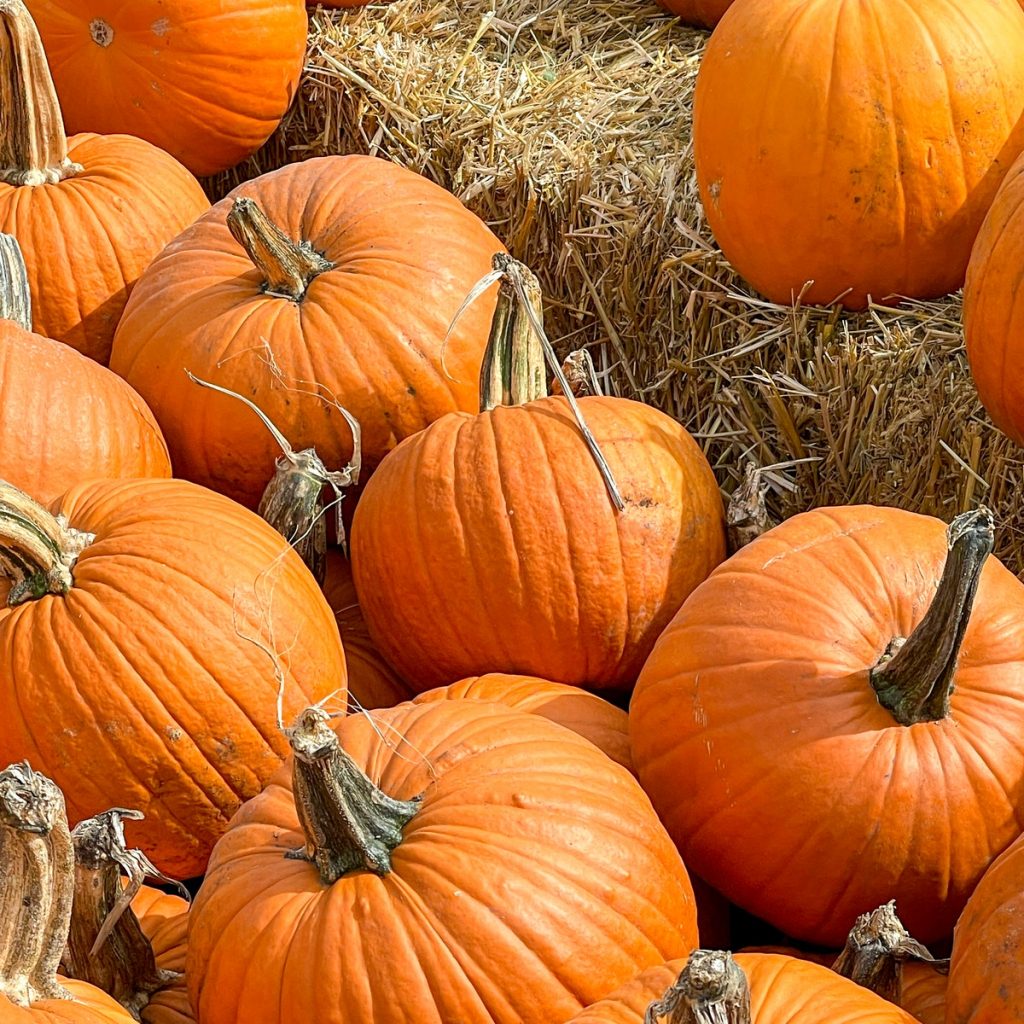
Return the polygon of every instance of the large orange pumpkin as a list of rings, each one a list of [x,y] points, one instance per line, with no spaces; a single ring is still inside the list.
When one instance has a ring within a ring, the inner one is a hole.
[[[121,802],[143,810],[147,819],[132,826],[131,837],[165,872],[181,878],[201,874],[212,846],[241,802],[259,792],[289,747],[276,724],[279,689],[288,714],[336,689],[342,707],[346,696],[344,658],[333,616],[312,576],[279,534],[254,514],[210,491],[176,479],[79,484],[53,505],[69,527],[7,485],[0,485],[0,558],[6,578],[0,584],[0,649],[5,667],[0,682],[0,705],[9,710],[0,724],[0,761],[30,756],[62,784],[70,812],[76,821]],[[258,644],[278,654],[280,682],[271,659]]]
[[[948,989],[946,1023],[951,1024],[1016,1024],[1024,1018],[1024,839],[1023,835],[993,863],[976,888],[956,926],[953,945]]]
[[[208,175],[235,165],[256,151],[277,127],[296,90],[305,54],[307,21],[303,0],[90,0],[26,0],[45,42],[62,107],[72,131],[131,134],[159,146],[199,175]]]
[[[503,283],[481,382],[480,414],[458,413],[441,418],[391,452],[367,484],[354,514],[351,535],[353,573],[363,613],[378,648],[411,684],[422,690],[487,671],[521,674],[598,689],[630,687],[655,640],[684,599],[724,556],[724,512],[714,475],[698,445],[678,422],[653,408],[626,399],[595,396],[579,399],[579,410],[601,449],[624,502],[617,511],[565,396],[546,397],[544,357],[519,289],[531,289],[534,321],[539,317],[539,288],[523,265],[498,257]]]
[[[472,407],[491,305],[485,301],[471,311],[442,353],[446,330],[467,293],[487,271],[499,241],[454,196],[419,175],[378,158],[340,155],[293,164],[242,185],[160,253],[136,288],[117,333],[111,365],[145,397],[165,433],[177,474],[211,487],[255,508],[274,470],[280,447],[248,408],[234,398],[195,387],[183,371],[251,398],[296,449],[314,448],[329,467],[345,466],[351,454],[351,432],[335,401],[349,411],[361,425],[364,467],[371,469],[393,445],[445,413]]]
[[[924,943],[948,938],[969,895],[989,864],[1024,828],[1024,601],[1024,586],[994,558],[992,516],[983,510],[957,518],[948,533],[937,519],[889,508],[850,505],[797,515],[744,547],[697,588],[658,641],[638,681],[630,711],[631,742],[637,774],[690,867],[735,902],[794,937],[838,947],[856,916],[895,898],[907,929]]]
[[[215,851],[190,915],[187,977],[193,1005],[202,1024],[280,1024],[300,1020],[329,1024],[548,1024],[568,1018],[645,967],[694,948],[697,933],[692,893],[683,864],[633,777],[582,738],[539,717],[492,704],[452,700],[397,708],[339,719],[332,732],[323,713],[309,709],[292,730],[293,766],[279,772],[263,794],[244,805]]]
[[[899,295],[929,298],[960,288],[974,239],[1002,178],[1024,146],[1024,17],[1018,0],[908,0],[895,4],[888,0],[737,0],[716,27],[703,58],[695,92],[693,138],[698,184],[708,222],[727,259],[755,288],[775,301],[788,304],[796,294],[813,303],[840,301],[850,309]]]
[[[4,78],[0,110],[0,231],[14,235],[22,247],[31,287],[35,329],[41,334],[66,343],[102,363],[108,360],[112,336],[134,282],[165,244],[210,205],[196,179],[172,157],[146,142],[125,136],[79,135],[67,140],[38,34],[21,0],[11,0],[0,8],[0,71]],[[80,94],[89,94],[95,82],[80,87]]]
[[[0,477],[46,503],[75,483],[94,478],[169,477],[171,469],[165,441],[150,411],[140,397],[120,377],[67,346],[31,332],[27,283],[16,240],[0,233],[0,438]]]

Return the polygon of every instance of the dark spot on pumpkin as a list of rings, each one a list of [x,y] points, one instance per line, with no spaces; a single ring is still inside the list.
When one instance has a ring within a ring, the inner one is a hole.
[[[414,397],[417,393],[415,387],[411,386],[407,386],[407,394]]]

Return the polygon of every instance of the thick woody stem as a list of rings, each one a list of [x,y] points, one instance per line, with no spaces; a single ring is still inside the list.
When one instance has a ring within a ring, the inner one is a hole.
[[[660,1020],[664,1024],[751,1024],[750,992],[745,975],[728,951],[695,950],[691,955],[679,978],[668,990],[663,998],[651,1004],[645,1013],[644,1024],[657,1024]]]
[[[26,269],[19,244],[13,236],[0,233],[0,320],[7,320],[15,323],[26,331],[32,331],[31,298]]]

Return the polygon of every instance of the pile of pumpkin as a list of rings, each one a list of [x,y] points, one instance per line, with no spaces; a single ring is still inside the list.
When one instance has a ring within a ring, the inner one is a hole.
[[[45,51],[22,0],[0,1],[0,112],[5,128],[0,238],[0,478],[0,652],[0,908],[0,1019],[285,1024],[701,1022],[973,1022],[1024,1020],[1024,583],[991,557],[995,523],[984,508],[943,523],[896,509],[855,506],[808,511],[726,552],[726,515],[712,468],[682,425],[641,403],[604,395],[584,353],[561,367],[545,334],[538,284],[487,227],[438,186],[385,161],[351,155],[304,161],[247,182],[211,208],[187,167],[151,142],[121,134],[66,137]],[[206,114],[221,98],[191,84],[192,122],[139,124],[202,173],[250,153],[282,114],[292,87],[286,24],[245,22],[265,4],[223,4],[233,58],[252,45],[267,103],[214,148]],[[861,4],[737,1],[714,35],[698,99],[698,149],[709,212],[724,247],[737,220],[725,182],[743,164],[700,140],[717,117],[744,146],[775,137],[729,122],[719,66],[740,63],[754,82],[766,7],[847,15]],[[74,12],[92,57],[115,54],[146,2],[82,16],[87,3],[30,0],[47,37],[65,109],[92,131],[132,93],[74,58]],[[972,241],[1013,147],[1007,136],[993,150],[972,144],[962,189],[975,201],[973,222],[929,211],[944,288],[967,265],[947,231]],[[762,918],[797,945],[724,953],[727,900]],[[994,20],[989,43],[1024,53],[1024,17],[1013,0],[975,0]],[[1021,174],[1004,184],[978,245],[1010,245]],[[995,274],[975,273],[977,295],[1014,288],[1024,263],[1006,258]],[[147,876],[162,884],[203,878],[194,905],[142,885]],[[820,246],[854,296],[868,295],[832,244]],[[150,49],[182,36],[160,19],[145,24]],[[872,243],[842,226],[851,260]],[[795,110],[777,66],[773,96]],[[767,265],[790,273],[766,242]]]

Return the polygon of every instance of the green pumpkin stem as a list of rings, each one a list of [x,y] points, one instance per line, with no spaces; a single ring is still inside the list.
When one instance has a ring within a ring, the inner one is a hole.
[[[646,1010],[643,1024],[751,1024],[750,994],[746,976],[728,951],[695,950],[690,956],[679,977],[660,1000],[653,1002]]]
[[[74,883],[74,857],[63,796],[54,783],[25,763],[13,765],[0,773],[0,998],[24,1008],[41,999],[71,999],[70,993],[58,982],[57,971],[68,934]]]
[[[292,240],[271,220],[255,201],[249,198],[237,198],[227,216],[226,222],[231,234],[243,248],[256,268],[261,272],[264,281],[263,290],[266,294],[297,302],[301,301],[313,279],[334,267],[333,263],[314,250],[309,242]]]
[[[287,731],[293,754],[293,788],[299,820],[306,839],[305,847],[290,855],[311,861],[318,868],[323,885],[330,885],[347,873],[364,870],[385,876],[391,869],[391,852],[401,843],[403,830],[418,810],[420,800],[400,801],[387,796],[362,772],[341,746],[336,734],[329,726],[329,714],[317,707],[309,707],[300,715],[294,727]]]
[[[76,865],[73,907],[67,945],[62,961],[62,969],[66,976],[87,982],[104,991],[120,1003],[138,1020],[153,993],[180,977],[179,973],[158,968],[152,947],[130,905],[147,876],[178,885],[156,868],[141,851],[127,849],[123,828],[123,820],[140,820],[143,816],[139,811],[115,808],[78,824],[72,833]],[[128,885],[122,885],[122,872],[128,877]]]
[[[0,320],[12,321],[27,331],[32,331],[31,298],[26,269],[21,250],[17,241],[13,236],[0,233]]]
[[[45,54],[36,26],[22,0],[0,0],[0,126],[0,180],[13,186],[51,184],[82,172],[82,167],[69,159],[62,115]]]
[[[12,581],[7,603],[10,607],[51,594],[65,595],[73,584],[72,569],[81,551],[95,539],[94,535],[71,528],[63,517],[54,515],[33,499],[6,481],[0,480],[0,574]]]
[[[909,961],[930,963],[939,973],[948,973],[949,960],[938,960],[920,943],[911,937],[896,914],[894,900],[874,910],[858,917],[842,951],[833,965],[832,970],[898,1005],[902,1003],[902,986],[903,964]]]
[[[986,507],[956,516],[948,528],[948,552],[942,576],[934,598],[922,621],[906,640],[895,638],[877,665],[871,670],[870,679],[879,701],[903,725],[942,720],[948,716],[958,656],[967,627],[983,566],[994,546],[994,518]]]

